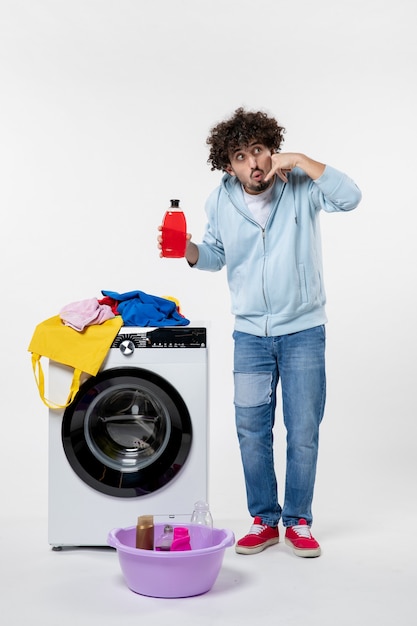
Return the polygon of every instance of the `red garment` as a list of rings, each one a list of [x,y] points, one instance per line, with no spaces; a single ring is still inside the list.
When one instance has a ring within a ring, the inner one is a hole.
[[[105,296],[105,297],[99,300],[98,299],[99,304],[104,304],[110,306],[112,311],[115,315],[119,315],[119,313],[117,309],[119,302],[116,300],[108,296]]]

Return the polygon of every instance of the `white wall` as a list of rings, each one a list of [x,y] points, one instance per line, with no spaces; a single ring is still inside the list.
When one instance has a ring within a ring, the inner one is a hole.
[[[364,519],[390,514],[393,507],[407,514],[415,504],[406,498],[414,491],[416,434],[415,351],[416,347],[415,178],[416,122],[414,0],[353,0],[349,1],[209,0],[2,0],[0,7],[0,176],[2,297],[1,314],[1,486],[3,514],[46,514],[47,411],[36,393],[27,347],[35,325],[69,302],[100,295],[102,288],[121,292],[138,288],[154,295],[176,295],[189,319],[210,321],[211,506],[216,517],[233,518],[247,516],[232,404],[232,325],[225,275],[191,271],[183,260],[160,260],[156,246],[156,229],[171,197],[179,197],[196,242],[205,225],[204,201],[221,176],[208,168],[205,140],[211,126],[241,105],[268,110],[287,128],[284,149],[302,151],[349,173],[364,191],[361,207],[349,215],[323,215],[322,223],[328,308],[328,404],[323,430],[315,506],[316,521],[327,515]],[[283,476],[284,431],[277,419],[277,471]]]

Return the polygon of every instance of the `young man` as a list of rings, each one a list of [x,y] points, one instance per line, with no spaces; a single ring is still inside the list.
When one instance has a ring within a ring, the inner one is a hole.
[[[212,169],[225,171],[220,186],[209,196],[206,206],[208,222],[202,243],[196,246],[188,235],[186,259],[195,268],[214,271],[226,266],[235,322],[234,335],[234,399],[236,424],[246,485],[248,509],[254,519],[248,534],[237,542],[235,549],[240,555],[257,553],[279,541],[278,523],[281,519],[285,529],[285,540],[299,557],[315,557],[321,555],[320,546],[311,534],[313,494],[318,450],[319,428],[324,411],[326,389],[325,370],[325,305],[318,212],[344,212],[356,208],[361,198],[361,193],[353,181],[335,169],[299,153],[279,153],[285,130],[275,119],[262,112],[249,112],[239,107],[231,118],[214,126],[207,140],[210,150],[209,163]],[[273,438],[277,386],[280,379],[284,422],[287,433],[287,457],[284,504],[280,506],[274,467]]]

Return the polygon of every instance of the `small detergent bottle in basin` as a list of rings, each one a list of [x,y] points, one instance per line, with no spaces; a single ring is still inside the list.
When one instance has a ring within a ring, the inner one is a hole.
[[[143,515],[138,517],[136,529],[136,548],[140,549],[153,550],[154,538],[154,521],[152,515]]]
[[[197,545],[200,547],[204,546],[208,547],[212,545],[213,537],[212,539],[213,520],[208,503],[203,500],[199,500],[194,505],[194,509],[191,518],[190,532],[191,536],[191,542],[192,548]]]
[[[191,550],[190,536],[189,533],[188,528],[184,527],[174,527],[173,535],[173,539],[170,550],[174,552],[175,551],[182,551]]]
[[[211,513],[209,509],[208,503],[203,500],[200,500],[195,503],[193,512],[191,518],[191,523],[205,526],[211,528],[213,527],[213,521]]]
[[[164,528],[163,532],[155,542],[155,550],[160,551],[170,551],[172,546],[173,538],[173,527],[167,523]]]

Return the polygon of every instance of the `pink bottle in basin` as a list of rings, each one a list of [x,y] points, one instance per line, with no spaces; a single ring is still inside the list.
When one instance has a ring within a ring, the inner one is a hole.
[[[162,228],[162,256],[169,258],[179,258],[184,257],[186,246],[186,219],[184,213],[180,208],[178,199],[172,199],[170,208],[166,212],[163,219]]]
[[[171,546],[171,551],[180,551],[191,550],[190,537],[189,533],[188,528],[184,527],[174,527],[174,533],[173,540]]]

